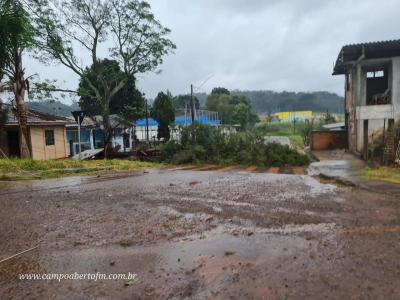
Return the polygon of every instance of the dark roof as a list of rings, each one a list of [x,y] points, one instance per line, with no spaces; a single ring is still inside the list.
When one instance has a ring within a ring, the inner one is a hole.
[[[34,110],[27,110],[27,123],[29,126],[36,125],[65,125],[68,121],[69,123],[68,119],[63,117],[51,115],[46,113],[42,113]],[[3,103],[3,108],[6,108],[8,111],[8,119],[6,124],[4,125],[8,126],[11,126],[18,125],[18,122],[14,114],[10,105],[4,105]]]
[[[387,58],[391,57],[400,56],[400,39],[398,40],[394,40],[374,42],[354,44],[343,46],[338,56],[334,69],[333,75],[345,74],[348,66],[355,62],[364,54],[363,59],[370,59]]]
[[[126,128],[135,127],[134,123],[126,120],[120,116],[118,115],[114,114],[109,116],[110,124],[112,128]],[[103,120],[102,116],[98,115],[95,115],[97,116],[89,117],[90,116],[85,117],[82,123],[82,127],[93,128],[98,128],[103,129],[102,120]],[[66,119],[70,120],[69,121],[67,125],[67,127],[76,127],[78,126],[74,119],[71,117]]]

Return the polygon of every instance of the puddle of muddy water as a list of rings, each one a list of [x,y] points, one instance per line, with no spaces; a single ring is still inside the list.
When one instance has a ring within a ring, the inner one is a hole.
[[[78,273],[125,274],[129,272],[138,276],[138,283],[127,287],[124,280],[75,281],[47,282],[47,288],[28,292],[30,296],[35,295],[41,298],[56,294],[65,298],[83,299],[87,296],[106,299],[113,298],[172,298],[175,294],[178,300],[187,297],[214,298],[223,286],[225,290],[221,295],[234,294],[238,291],[258,295],[255,291],[268,278],[275,278],[267,281],[269,286],[278,286],[282,279],[280,274],[291,274],[300,266],[304,266],[309,258],[309,253],[316,250],[317,241],[309,240],[295,234],[288,235],[277,233],[268,233],[236,236],[225,232],[226,228],[218,228],[206,234],[191,236],[185,239],[140,246],[123,247],[119,245],[96,247],[79,246],[71,249],[62,250],[40,251],[38,255],[32,253],[26,256],[34,261],[38,269],[31,272],[70,274]],[[240,275],[240,284],[235,281]],[[8,274],[16,278],[17,274]],[[40,287],[40,282],[36,282],[36,286]],[[263,289],[261,295],[268,291]],[[281,275],[286,277],[291,275]]]
[[[229,256],[234,256],[238,259],[249,261],[272,261],[283,256],[290,256],[310,248],[310,242],[304,238],[292,234],[307,231],[318,232],[318,226],[311,226],[303,228],[286,228],[267,231],[262,234],[258,232],[249,236],[236,236],[222,232],[220,228],[206,234],[172,242],[161,243],[149,246],[135,247],[122,247],[118,245],[102,247],[84,248],[53,252],[40,263],[48,272],[84,273],[93,272],[107,272],[110,268],[111,261],[116,265],[111,269],[121,272],[128,272],[142,273],[155,268],[162,268],[177,272],[180,268],[190,269],[194,268],[199,259],[223,258]]]

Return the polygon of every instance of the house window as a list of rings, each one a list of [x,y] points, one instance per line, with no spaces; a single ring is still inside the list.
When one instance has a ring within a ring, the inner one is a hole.
[[[54,135],[54,130],[48,129],[46,129],[45,132],[45,142],[46,146],[50,146],[55,144]]]
[[[385,71],[383,70],[379,70],[381,71],[375,71],[367,72],[367,78],[374,78],[385,77]]]

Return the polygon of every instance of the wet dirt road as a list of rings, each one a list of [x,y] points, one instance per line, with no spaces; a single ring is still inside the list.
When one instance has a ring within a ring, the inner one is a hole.
[[[128,174],[14,183],[0,183],[0,260],[39,244],[38,248],[0,264],[0,299],[400,299],[400,200],[393,196],[323,183],[306,175],[290,175],[240,172],[229,170],[225,172],[207,171],[154,170]],[[65,280],[60,282],[43,280],[18,280],[18,274],[31,273],[64,273],[71,274],[76,273],[134,273],[138,275],[134,281],[118,280]]]

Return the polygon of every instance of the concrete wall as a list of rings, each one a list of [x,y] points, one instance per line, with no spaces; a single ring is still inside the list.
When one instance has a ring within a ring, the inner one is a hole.
[[[400,57],[396,57],[392,59],[392,67],[393,71],[392,76],[392,103],[397,114],[400,115]]]
[[[65,126],[31,126],[30,129],[31,140],[32,150],[32,158],[36,160],[58,159],[67,157],[66,146],[66,137]],[[45,145],[45,129],[49,129],[54,130],[54,136],[55,144],[48,146]]]
[[[349,71],[351,76],[351,90],[346,92],[346,112],[348,116],[348,121],[347,125],[349,134],[348,139],[349,149],[363,154],[364,148],[364,120],[368,120],[368,135],[371,140],[383,132],[384,119],[387,125],[389,119],[400,120],[400,57],[393,57],[395,58],[387,59],[363,60]],[[367,92],[367,74],[368,68],[373,67],[379,68],[381,66],[388,66],[388,85],[391,90],[391,104],[383,105],[366,105]]]
[[[321,150],[348,149],[347,135],[347,131],[313,131],[311,138],[311,150],[319,151]]]

